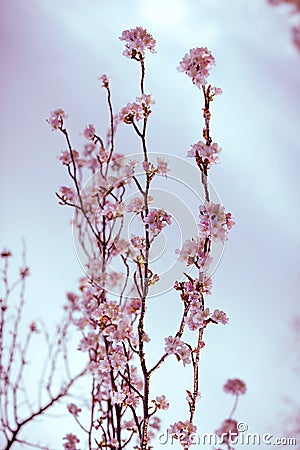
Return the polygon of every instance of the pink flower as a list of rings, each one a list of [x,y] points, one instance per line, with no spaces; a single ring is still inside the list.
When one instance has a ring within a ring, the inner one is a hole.
[[[125,398],[126,394],[124,392],[120,392],[114,391],[112,395],[112,404],[122,404]]]
[[[235,378],[237,379],[228,379],[223,388],[225,392],[230,394],[237,395],[241,395],[246,393],[246,385],[242,380]]]
[[[190,265],[194,263],[196,255],[198,251],[198,244],[197,240],[193,239],[189,240],[186,240],[180,250],[177,249],[176,252],[179,256],[178,255],[178,260],[181,262],[187,262],[187,265]]]
[[[209,166],[215,164],[217,164],[218,160],[218,155],[221,151],[222,150],[218,145],[217,143],[213,143],[207,146],[204,142],[200,141],[195,144],[191,146],[191,149],[187,154],[188,157],[200,158],[202,162],[206,163]]]
[[[127,103],[127,105],[122,108],[118,116],[118,120],[125,123],[129,124],[133,123],[134,120],[138,121],[149,116],[151,112],[151,105],[155,103],[155,102],[152,98],[151,94],[142,94],[142,96],[136,98],[136,102],[131,103]]]
[[[179,443],[185,448],[186,448],[190,447],[193,443],[193,437],[197,431],[197,427],[190,422],[189,421],[181,422],[183,421],[179,421],[170,426],[170,430],[169,431],[172,436],[179,440]]]
[[[63,165],[69,165],[72,161],[72,159],[69,151],[68,150],[64,150],[59,158],[59,159]],[[72,153],[74,161],[80,166],[82,165],[81,162],[81,161],[79,158],[79,154],[76,150],[72,150]]]
[[[89,124],[83,131],[82,136],[87,139],[92,141],[94,140],[95,132],[95,128],[93,124]]]
[[[129,180],[126,181],[130,181],[131,177],[133,177],[135,173],[135,167],[137,166],[138,162],[139,161],[134,160],[130,160],[129,163],[124,165],[123,168],[124,177],[128,178]]]
[[[106,88],[107,90],[109,87],[109,79],[106,74],[104,74],[97,79],[102,82],[102,87]]]
[[[88,143],[84,145],[83,155],[86,157],[91,156],[91,154],[95,151],[97,147],[96,148],[96,144],[92,143]]]
[[[204,237],[205,236],[210,237],[215,240],[219,240],[224,243],[227,239],[228,231],[233,226],[234,222],[230,213],[225,214],[225,210],[222,205],[208,202],[205,202],[205,204],[199,208],[200,214],[200,223],[199,227]]]
[[[121,109],[121,110],[118,116],[118,119],[123,122],[129,124],[133,123],[134,120],[138,121],[142,119],[144,116],[144,112],[142,106],[137,103],[133,102],[135,103],[127,103],[127,105]]]
[[[212,318],[214,321],[222,323],[224,325],[226,325],[227,324],[229,320],[225,312],[221,311],[217,309],[215,309],[214,314],[213,312]]]
[[[143,109],[150,109],[151,105],[154,104],[155,104],[155,100],[153,99],[151,94],[145,94],[145,93],[140,96],[142,97],[137,97],[136,100],[137,103],[143,107]]]
[[[78,408],[76,404],[72,403],[70,405],[69,403],[67,407],[69,412],[76,417],[78,416],[78,415],[82,410],[79,408]]]
[[[128,361],[125,355],[124,356],[123,348],[119,346],[117,346],[113,353],[110,356],[110,361],[111,365],[114,369],[118,371],[123,369],[127,362]]]
[[[211,96],[221,95],[223,92],[221,88],[213,86],[212,87],[211,85],[210,90],[209,92]]]
[[[77,436],[70,433],[63,438],[64,439],[68,441],[63,444],[65,450],[76,450],[76,444],[80,442],[80,441],[77,437]]]
[[[139,250],[143,250],[145,248],[146,242],[145,244],[145,239],[144,237],[140,237],[133,234],[132,233],[130,240],[131,243],[133,247]]]
[[[168,161],[165,160],[165,159],[157,157],[157,173],[158,173],[164,176],[167,176],[167,173],[171,171],[170,170],[168,167]]]
[[[190,50],[189,54],[186,54],[180,63],[178,70],[183,72],[187,74],[192,80],[193,84],[200,88],[201,86],[206,84],[207,82],[206,78],[209,76],[209,72],[212,66],[215,65],[215,60],[210,51],[205,47],[195,48]]]
[[[149,162],[147,161],[143,161],[142,166],[145,172],[149,172],[153,170],[154,166]]]
[[[107,359],[104,359],[99,362],[99,367],[98,365],[100,372],[105,373],[106,373],[110,372],[111,368],[109,363]]]
[[[177,350],[177,349],[181,344],[182,341],[181,341],[179,337],[174,337],[170,336],[167,338],[165,338],[166,345],[165,348],[165,352],[170,355],[171,354],[176,354]]]
[[[76,195],[73,189],[69,187],[63,186],[60,187],[60,192],[61,196],[65,201],[72,202],[76,201],[77,196]]]
[[[166,399],[165,395],[161,395],[163,396],[156,396],[156,399],[152,401],[158,409],[167,410],[169,408],[169,404]]]
[[[139,196],[141,197],[136,197],[131,199],[126,206],[126,211],[129,212],[133,212],[138,213],[145,209],[145,206],[143,197]],[[153,197],[149,196],[148,197],[148,203],[150,203],[153,201]]]
[[[124,205],[122,204],[107,202],[104,207],[102,213],[105,218],[110,221],[116,218],[124,216],[123,215],[123,211]]]
[[[137,213],[141,212],[144,208],[144,199],[141,197],[134,197],[136,198],[132,198],[126,206],[126,211],[129,212],[133,212]]]
[[[220,428],[215,431],[216,435],[222,438],[222,444],[225,444],[231,441],[238,436],[239,433],[237,425],[237,421],[232,419],[228,419],[224,420]]]
[[[202,310],[199,308],[200,309],[196,310],[194,309],[196,308],[192,309],[191,314],[187,317],[186,317],[185,321],[189,328],[189,329],[193,331],[199,329],[204,328],[206,324],[205,323],[205,317]],[[200,308],[200,303],[199,302],[199,306]]]
[[[148,212],[148,213],[143,222],[149,226],[149,230],[152,234],[153,236],[157,236],[167,224],[171,225],[171,216],[161,209],[157,210],[158,209],[153,209]]]
[[[141,398],[136,395],[135,395],[133,391],[128,393],[124,401],[128,406],[133,406],[135,408],[139,405],[140,399]]]
[[[112,438],[110,441],[110,446],[111,448],[115,448],[118,447],[119,444],[117,439],[116,438]]]
[[[62,128],[63,124],[63,119],[65,119],[67,117],[64,112],[61,108],[58,108],[50,113],[50,117],[47,119],[46,120],[50,125],[52,129],[52,130],[56,130]]]
[[[170,354],[174,354],[178,360],[178,361],[182,361],[184,366],[191,363],[191,351],[183,341],[181,341],[179,337],[174,337],[170,336],[167,338],[165,338],[166,345],[165,348],[165,352],[170,355]]]
[[[125,42],[126,48],[123,55],[129,58],[140,60],[144,58],[146,49],[153,53],[155,52],[155,46],[156,42],[152,35],[147,32],[147,30],[141,27],[137,27],[133,29],[123,31],[121,36],[119,39]]]
[[[227,213],[225,217],[227,229],[229,230],[235,225],[235,221],[233,220],[232,215],[231,213]]]

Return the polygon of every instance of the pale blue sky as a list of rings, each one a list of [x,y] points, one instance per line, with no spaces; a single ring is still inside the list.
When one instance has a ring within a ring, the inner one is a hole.
[[[147,59],[148,77],[145,85],[157,100],[150,123],[149,142],[152,151],[184,157],[190,145],[200,138],[202,124],[200,94],[185,76],[176,71],[179,60],[191,47],[208,46],[218,62],[211,78],[225,93],[213,103],[212,135],[223,149],[220,166],[213,169],[212,181],[227,209],[231,210],[237,223],[231,235],[221,264],[215,274],[211,305],[228,311],[230,322],[227,328],[215,327],[207,332],[207,343],[201,367],[202,400],[199,406],[199,426],[206,432],[215,429],[230,410],[230,401],[222,391],[222,385],[229,377],[240,377],[248,384],[248,392],[241,403],[236,417],[248,423],[250,432],[280,432],[281,395],[293,395],[298,387],[284,349],[290,319],[299,311],[300,242],[299,237],[299,86],[300,56],[291,44],[288,17],[283,10],[269,7],[264,0],[217,0],[129,1],[37,0],[27,1],[15,0],[1,7],[2,60],[1,65],[1,245],[11,248],[17,254],[21,249],[21,239],[25,236],[32,275],[28,284],[32,317],[39,316],[56,319],[64,299],[64,293],[73,288],[82,273],[74,252],[70,225],[71,211],[58,206],[54,192],[68,180],[56,157],[65,148],[62,137],[50,131],[45,121],[50,110],[61,106],[69,115],[68,122],[75,148],[83,143],[79,134],[86,124],[94,123],[104,132],[102,121],[107,119],[103,92],[99,88],[98,76],[105,73],[111,76],[115,111],[137,95],[138,70],[135,64],[122,56],[123,44],[117,39],[123,30],[139,25],[147,28],[157,40],[157,53]],[[176,365],[171,362],[153,384],[158,393],[166,392],[175,405],[166,416],[165,426],[182,417],[177,413],[184,403],[176,394],[185,377],[181,370],[175,378]],[[169,296],[162,305],[154,302],[150,314],[162,317],[159,322],[152,322],[156,352],[163,336],[172,333],[173,298]],[[129,154],[137,150],[128,129],[123,129],[118,142],[120,151]],[[60,445],[61,433],[56,425],[52,445]],[[42,423],[32,433],[43,435]],[[61,432],[76,432],[75,425]]]

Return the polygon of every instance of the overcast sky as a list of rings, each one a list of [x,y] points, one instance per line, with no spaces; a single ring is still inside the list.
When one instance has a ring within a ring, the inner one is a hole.
[[[122,56],[123,44],[117,39],[123,30],[139,25],[147,28],[157,40],[157,53],[147,60],[147,92],[151,92],[157,101],[151,119],[149,138],[151,150],[184,158],[189,147],[199,139],[202,128],[200,94],[187,78],[175,70],[179,61],[189,49],[198,46],[207,46],[215,56],[217,64],[212,73],[212,83],[222,87],[224,94],[213,103],[212,135],[223,149],[220,165],[213,169],[212,182],[227,209],[233,213],[236,221],[220,265],[215,273],[211,307],[219,307],[228,312],[230,323],[227,327],[215,327],[207,332],[207,344],[201,365],[201,390],[203,399],[199,405],[198,426],[204,433],[214,430],[230,410],[230,399],[221,391],[226,378],[239,377],[247,383],[248,393],[241,401],[236,417],[248,423],[249,431],[281,435],[280,413],[283,409],[282,396],[293,396],[299,387],[286,351],[290,339],[289,322],[299,310],[300,243],[299,238],[299,120],[300,56],[292,46],[287,11],[267,5],[264,0],[160,0],[111,0],[13,0],[1,4],[1,107],[1,156],[0,198],[1,206],[1,246],[11,248],[16,255],[21,252],[21,238],[26,239],[32,275],[28,284],[29,315],[58,319],[66,291],[73,289],[82,272],[74,250],[70,223],[71,211],[58,206],[54,192],[68,180],[56,157],[65,146],[60,135],[50,131],[45,119],[54,108],[61,107],[69,114],[68,123],[75,149],[83,144],[80,133],[86,124],[93,123],[103,132],[107,118],[104,95],[96,78],[105,72],[111,77],[114,103],[116,112],[138,94],[138,73],[136,64]],[[184,376],[182,370],[174,377],[177,365],[170,362],[153,383],[159,394],[166,392],[176,407],[164,414],[164,427],[182,418],[178,410],[184,406],[184,392],[181,399],[176,394]],[[172,300],[170,295],[163,305],[153,302],[151,315],[162,317],[151,325],[158,353],[160,340],[172,327]],[[130,134],[122,130],[118,151],[129,154],[138,151]],[[47,441],[58,449],[64,432],[76,432],[76,424],[66,429],[61,424]],[[29,437],[40,438],[44,429],[41,423]]]

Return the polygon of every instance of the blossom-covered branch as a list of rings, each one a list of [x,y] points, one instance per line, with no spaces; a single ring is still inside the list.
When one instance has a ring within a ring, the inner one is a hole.
[[[3,266],[1,272],[0,326],[0,436],[5,450],[12,448],[17,443],[38,448],[48,448],[38,443],[27,440],[23,437],[25,426],[40,417],[56,404],[70,394],[71,389],[77,380],[85,374],[84,369],[72,376],[69,367],[69,353],[67,343],[70,323],[72,319],[72,310],[67,306],[64,319],[57,328],[54,339],[50,337],[43,324],[33,321],[26,326],[23,319],[25,302],[25,294],[26,280],[30,273],[29,268],[26,263],[25,250],[23,256],[23,264],[15,281],[11,282],[9,272],[10,265],[9,261],[13,254],[8,250],[3,250],[0,254]],[[40,369],[40,374],[36,385],[28,383],[28,368],[32,368],[29,361],[33,354],[33,341],[38,338],[44,345],[43,352],[45,356],[45,360]],[[24,325],[25,327],[25,337],[21,338]],[[58,381],[61,377],[64,372],[63,381]]]
[[[159,274],[155,272],[152,257],[154,246],[162,232],[172,227],[173,221],[166,204],[159,207],[151,206],[155,199],[155,180],[159,177],[168,177],[170,170],[167,160],[161,155],[154,161],[148,148],[147,131],[155,101],[146,88],[146,51],[155,52],[155,39],[147,30],[139,27],[123,32],[120,38],[125,44],[124,56],[138,63],[140,70],[139,91],[134,102],[128,102],[115,116],[113,112],[110,81],[105,74],[99,78],[106,92],[109,115],[109,131],[105,140],[92,123],[84,128],[82,135],[87,141],[81,153],[73,148],[70,137],[65,125],[66,115],[60,108],[53,111],[48,121],[52,128],[61,132],[67,145],[60,158],[70,177],[72,185],[62,187],[57,195],[61,204],[74,207],[73,225],[87,276],[80,280],[79,293],[69,293],[68,298],[74,313],[73,321],[83,335],[78,349],[89,354],[90,390],[90,420],[86,421],[80,416],[81,408],[74,404],[68,407],[77,424],[86,435],[89,448],[115,448],[119,450],[133,445],[140,450],[149,450],[160,422],[159,412],[169,408],[169,402],[164,394],[152,392],[151,379],[167,358],[174,354],[178,362],[191,367],[191,388],[183,391],[187,393],[188,418],[171,426],[175,436],[185,436],[179,441],[186,450],[191,445],[190,436],[196,429],[195,421],[196,403],[200,396],[199,377],[200,352],[204,345],[204,331],[208,326],[229,323],[226,313],[219,309],[211,310],[206,304],[206,296],[211,293],[212,283],[211,277],[212,249],[216,240],[224,244],[234,223],[231,216],[220,203],[212,203],[209,190],[208,175],[212,166],[217,163],[221,148],[212,140],[210,128],[210,104],[221,91],[207,82],[215,59],[207,48],[193,48],[180,63],[179,69],[187,74],[203,95],[203,114],[204,118],[203,139],[192,145],[188,156],[194,158],[203,180],[198,187],[204,194],[204,202],[199,206],[198,221],[198,234],[187,240],[177,252],[177,259],[185,266],[180,279],[174,279],[174,288],[179,294],[179,300],[182,310],[179,323],[174,325],[174,335],[166,336],[161,355],[155,364],[150,364],[146,344],[150,339],[145,326],[152,286],[158,286],[161,281]],[[136,160],[115,152],[115,136],[117,125],[129,126],[137,139]],[[69,450],[75,450],[80,439],[70,432],[65,437],[64,447]],[[135,220],[137,231],[128,237],[129,224]],[[192,337],[185,329],[195,333]]]

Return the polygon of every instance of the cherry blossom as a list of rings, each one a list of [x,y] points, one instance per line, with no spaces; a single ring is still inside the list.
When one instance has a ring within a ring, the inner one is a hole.
[[[72,188],[64,186],[61,186],[60,189],[60,194],[63,199],[64,200],[70,202],[75,202],[77,197],[77,196]]]
[[[160,395],[162,396],[156,396],[155,400],[152,400],[152,401],[158,409],[167,410],[169,408],[169,404],[166,399],[166,396],[164,395]]]
[[[151,209],[147,215],[144,220],[144,223],[148,225],[149,227],[149,231],[151,232],[152,236],[157,236],[162,230],[166,225],[170,225],[171,223],[171,216],[165,211],[161,209],[157,210],[158,209]]]
[[[220,147],[219,148],[217,143],[213,143],[209,145],[201,141],[198,141],[197,143],[191,146],[191,150],[187,152],[187,156],[190,157],[198,158],[202,159],[200,160],[209,167],[214,164],[217,164],[218,160],[218,156],[222,149]]]
[[[127,395],[123,392],[114,391],[112,395],[112,400],[113,404],[122,404],[126,396]]]
[[[170,169],[168,167],[168,161],[163,158],[157,157],[157,173],[158,173],[164,176],[167,176],[168,172],[170,172]]]
[[[70,152],[67,150],[63,150],[65,151],[62,151],[61,155],[59,158],[59,159],[63,165],[68,165],[72,163],[72,158]],[[80,160],[80,156],[77,150],[72,150],[72,155],[75,162],[78,166],[82,166],[83,164],[84,163]]]
[[[73,415],[77,417],[82,410],[79,408],[78,408],[76,404],[72,403],[70,404],[68,404],[68,411]]]
[[[222,323],[224,325],[226,325],[227,324],[229,320],[225,312],[218,310],[220,309],[215,309],[214,314],[213,312],[212,318],[214,321]]]
[[[92,141],[94,140],[95,132],[95,128],[93,124],[89,124],[83,131],[82,136],[87,139]]]
[[[75,207],[73,225],[78,230],[79,240],[87,257],[85,267],[87,275],[79,281],[78,294],[68,293],[67,297],[73,311],[72,322],[82,334],[78,349],[88,357],[88,375],[93,381],[91,404],[94,414],[89,437],[104,447],[116,448],[120,446],[145,450],[151,447],[151,440],[160,427],[159,411],[169,409],[169,404],[165,395],[150,391],[150,377],[172,355],[190,371],[193,392],[186,390],[189,420],[175,422],[170,431],[185,449],[190,447],[196,428],[194,424],[196,405],[199,396],[199,364],[206,328],[220,323],[224,325],[229,321],[224,311],[208,308],[207,299],[212,290],[212,279],[208,270],[212,260],[214,240],[224,242],[234,223],[232,217],[221,204],[212,203],[207,182],[208,168],[217,163],[221,148],[211,139],[209,103],[223,90],[209,84],[207,80],[215,59],[207,48],[193,48],[180,63],[179,70],[185,72],[202,91],[204,98],[203,116],[205,124],[203,138],[191,146],[188,156],[193,157],[202,174],[200,178],[205,194],[205,203],[199,207],[199,235],[188,238],[176,252],[179,261],[183,262],[192,270],[185,274],[183,280],[175,282],[174,289],[179,293],[174,300],[180,302],[182,312],[179,324],[174,328],[174,335],[167,336],[160,356],[152,368],[147,357],[147,344],[152,336],[146,333],[145,326],[148,315],[150,286],[160,281],[160,274],[149,257],[154,240],[173,219],[163,206],[159,209],[148,206],[155,200],[150,195],[156,175],[167,177],[170,171],[168,161],[162,156],[156,157],[156,161],[151,161],[147,139],[149,119],[154,101],[152,95],[145,92],[145,51],[155,52],[155,38],[141,27],[123,31],[121,39],[125,44],[124,56],[140,62],[140,89],[135,101],[127,103],[116,116],[113,112],[109,79],[105,74],[98,78],[106,90],[109,113],[109,131],[104,137],[96,135],[94,124],[89,124],[81,133],[89,142],[84,144],[82,153],[72,150],[71,139],[67,130],[62,128],[65,115],[61,109],[50,114],[52,128],[60,130],[67,142],[67,148],[59,158],[73,181],[72,187],[62,186],[58,195],[61,204]],[[117,125],[121,122],[130,124],[141,149],[143,174],[137,172],[138,160],[130,161],[118,152]],[[126,214],[136,214],[139,221],[139,232],[128,237],[123,234]],[[78,438],[70,434],[65,436],[67,450],[75,450]],[[72,403],[67,407],[76,420],[81,409]],[[92,174],[92,184],[82,190],[87,177]]]
[[[107,202],[104,207],[102,211],[103,216],[109,221],[114,219],[118,217],[122,217],[124,208],[124,205],[122,204],[117,203]]]
[[[131,199],[130,200],[127,204],[126,207],[126,211],[128,212],[132,212],[139,213],[143,210],[145,209],[145,202],[142,196],[139,197],[135,197]],[[152,202],[153,201],[153,197],[152,196],[148,196],[148,201],[147,199],[148,204]]]
[[[193,437],[197,431],[197,427],[187,420],[188,421],[179,421],[170,426],[169,432],[174,438],[178,439],[180,444],[185,448],[186,448],[190,447],[193,443]]]
[[[199,268],[201,267],[203,271],[207,270],[212,260],[212,259],[207,251],[205,251],[205,239],[201,239],[198,237],[194,237],[194,238],[186,240],[183,245],[181,249],[176,249],[176,253],[178,254],[178,260],[181,262],[186,262],[187,266],[195,264]]]
[[[165,352],[169,355],[174,354],[178,360],[178,361],[182,361],[184,366],[191,363],[191,351],[187,345],[182,341],[181,341],[179,337],[174,337],[170,336],[167,338],[165,338],[166,345],[165,348]]]
[[[241,395],[246,393],[246,384],[241,380],[236,378],[234,379],[228,379],[224,386],[224,390],[227,394],[228,393],[235,395]]]
[[[212,66],[215,65],[215,59],[209,50],[205,46],[200,48],[195,48],[191,49],[189,53],[186,54],[180,63],[178,70],[187,74],[191,78],[193,83],[199,88],[207,83],[207,77],[209,76],[209,72]]]
[[[228,230],[231,229],[234,223],[230,213],[225,214],[225,209],[222,205],[208,202],[204,202],[206,203],[199,208],[200,214],[200,230],[204,236],[211,237],[212,239],[219,240],[223,242],[227,241]]]
[[[150,94],[142,94],[142,96],[136,98],[136,102],[130,103],[128,102],[126,106],[121,109],[118,116],[118,120],[127,124],[131,124],[135,121],[140,121],[140,120],[148,118],[151,112],[151,105],[155,103]]]
[[[47,121],[50,125],[52,129],[52,130],[56,130],[62,128],[63,124],[63,119],[65,119],[67,117],[65,113],[61,108],[57,108],[56,110],[52,111],[51,110],[50,116],[47,120],[46,118]]]
[[[104,359],[99,362],[99,369],[102,373],[106,373],[110,372],[111,368],[111,367],[108,360],[106,359]]]
[[[238,424],[236,420],[232,419],[228,419],[224,420],[220,428],[215,431],[216,435],[222,438],[222,444],[226,444],[237,437],[239,433],[238,428]]]
[[[128,30],[123,31],[121,36],[119,39],[125,42],[126,48],[123,55],[129,58],[134,59],[142,60],[144,58],[146,49],[153,53],[155,52],[155,46],[156,42],[152,35],[147,32],[147,30],[140,27],[136,27],[136,28]]]
[[[76,444],[80,442],[80,441],[77,437],[77,436],[71,433],[68,433],[63,439],[67,440],[66,441],[63,445],[64,449],[67,450],[77,450]]]
[[[106,88],[107,90],[109,87],[109,76],[108,78],[106,74],[101,75],[98,79],[102,83],[102,87]]]
[[[210,94],[213,98],[213,96],[221,95],[223,92],[223,91],[220,87],[210,86]]]

